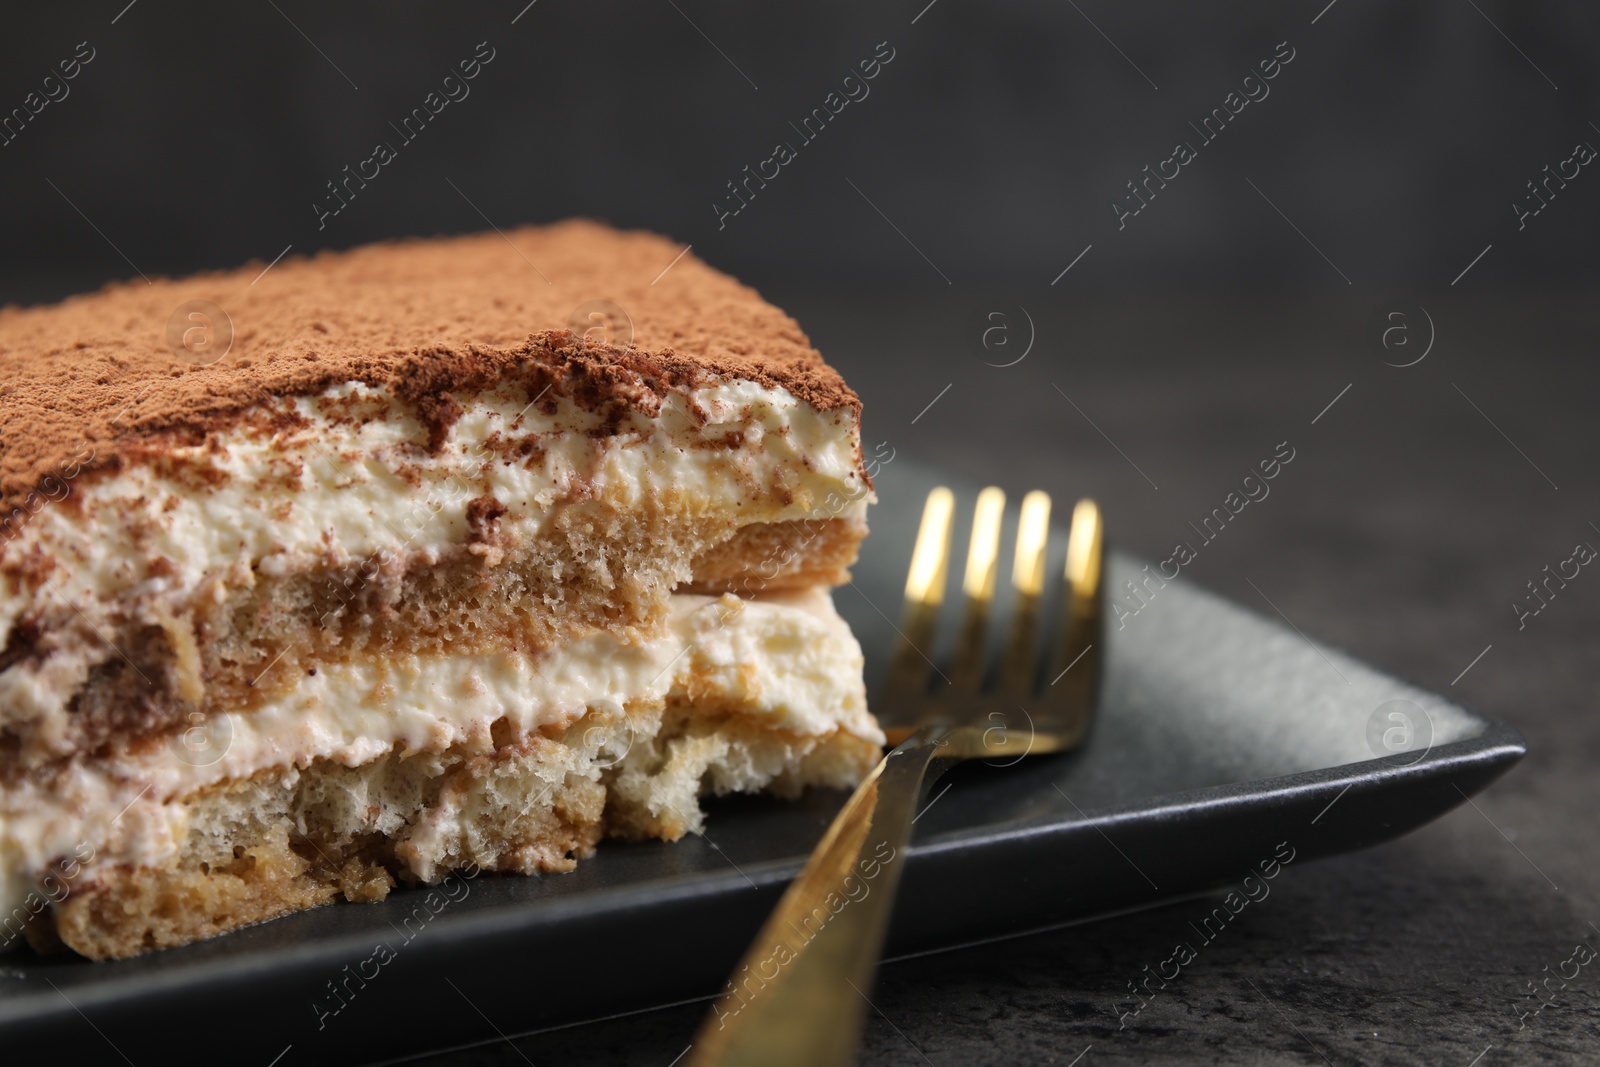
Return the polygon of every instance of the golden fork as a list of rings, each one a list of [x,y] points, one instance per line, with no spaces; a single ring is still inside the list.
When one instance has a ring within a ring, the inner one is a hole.
[[[895,746],[857,788],[759,933],[696,1038],[687,1067],[803,1065],[813,1067],[853,1064],[911,830],[931,786],[959,760],[1057,752],[1076,746],[1088,727],[1101,670],[1103,525],[1099,508],[1086,498],[1073,511],[1065,570],[1065,608],[1053,660],[1041,679],[1035,650],[1045,573],[1050,502],[1045,492],[1031,491],[1022,501],[1013,573],[1018,602],[996,679],[986,687],[985,635],[996,582],[1004,505],[1004,492],[991,486],[978,494],[963,584],[965,611],[961,637],[949,678],[929,694],[931,662],[922,650],[930,645],[946,586],[955,497],[941,486],[927,497],[906,585],[904,624],[879,707],[903,725],[885,730]],[[1003,725],[1019,709],[1031,727],[1022,741]]]

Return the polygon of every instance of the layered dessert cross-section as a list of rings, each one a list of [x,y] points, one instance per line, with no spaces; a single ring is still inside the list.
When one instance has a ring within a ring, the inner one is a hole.
[[[859,440],[859,402],[787,315],[660,237],[574,222],[479,236],[399,242],[174,281],[121,284],[50,307],[0,311],[0,941],[60,942],[95,959],[176,945],[336,899],[379,900],[398,884],[436,882],[458,867],[525,873],[568,870],[606,835],[673,839],[701,828],[705,794],[852,785],[872,766],[884,738],[865,706],[859,647],[830,601],[855,557],[872,491]],[[168,344],[170,319],[198,306],[202,346]]]

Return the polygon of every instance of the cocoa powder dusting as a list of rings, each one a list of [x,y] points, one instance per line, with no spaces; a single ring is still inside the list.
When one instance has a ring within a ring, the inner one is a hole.
[[[820,410],[859,413],[859,399],[815,351],[795,321],[751,290],[687,254],[651,284],[681,248],[663,237],[577,220],[497,234],[396,241],[284,260],[256,280],[264,264],[186,278],[117,284],[49,306],[0,310],[0,513],[49,497],[82,472],[148,460],[173,444],[194,444],[285,398],[312,395],[351,381],[388,389],[413,407],[436,449],[473,395],[512,380],[532,399],[546,389],[596,411],[612,426],[634,410],[654,415],[667,391],[735,378],[783,388]],[[235,335],[231,351],[212,365],[198,366],[177,359],[166,341],[168,319],[181,302],[210,300],[229,314]],[[593,343],[569,329],[572,311],[593,299],[612,301],[633,319],[632,347]]]
[[[493,539],[497,522],[508,510],[507,506],[492,495],[486,495],[475,498],[467,503],[465,518],[469,528],[468,543],[481,543]]]

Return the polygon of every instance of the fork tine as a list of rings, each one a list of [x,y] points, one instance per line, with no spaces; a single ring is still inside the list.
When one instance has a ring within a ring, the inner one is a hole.
[[[976,504],[963,584],[965,606],[962,629],[951,674],[951,693],[970,694],[981,690],[985,672],[987,624],[995,590],[1005,499],[1004,491],[991,485],[980,492]]]
[[[902,625],[883,694],[891,712],[898,711],[891,705],[920,700],[926,693],[931,662],[926,654],[930,647],[946,584],[954,515],[954,496],[950,489],[941,486],[930,491],[926,500],[906,583]]]
[[[1066,592],[1062,626],[1044,702],[1058,716],[1059,732],[1066,747],[1077,741],[1087,726],[1103,666],[1104,630],[1103,605],[1103,519],[1097,504],[1086,498],[1079,501],[1073,512],[1064,577]]]
[[[1039,609],[1044,586],[1044,569],[1047,555],[1051,499],[1044,491],[1035,490],[1028,493],[1022,501],[1014,560],[1012,581],[1018,597],[999,679],[1000,692],[1023,701],[1032,696],[1037,681],[1038,659],[1036,651]]]

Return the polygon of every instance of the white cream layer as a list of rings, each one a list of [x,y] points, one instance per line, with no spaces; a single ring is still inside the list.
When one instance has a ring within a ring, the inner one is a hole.
[[[463,543],[468,532],[467,504],[490,494],[508,509],[499,526],[510,535],[536,534],[560,502],[599,496],[627,506],[673,490],[709,508],[736,511],[746,522],[864,516],[870,495],[858,470],[858,428],[850,412],[820,412],[783,389],[736,381],[667,396],[656,418],[632,411],[614,431],[591,437],[603,419],[563,397],[548,415],[513,386],[472,399],[437,453],[422,450],[428,434],[407,407],[381,391],[355,382],[294,403],[308,427],[270,434],[239,424],[206,444],[174,450],[164,464],[189,468],[189,476],[177,477],[142,463],[71,489],[75,502],[46,504],[3,551],[9,563],[41,549],[60,563],[50,580],[55,591],[86,611],[99,599],[135,592],[193,591],[257,563],[267,573],[291,570],[309,560],[358,560],[395,547],[427,553]],[[0,645],[33,596],[27,590],[0,589]],[[495,433],[506,443],[537,435],[539,453],[526,457],[497,453],[487,445]],[[365,403],[378,417],[345,421],[328,401]],[[158,555],[174,564],[171,576],[145,579],[145,564]]]
[[[249,713],[220,715],[148,753],[75,766],[47,788],[29,785],[0,795],[0,920],[23,904],[48,866],[59,857],[93,855],[96,862],[158,863],[174,851],[186,831],[182,806],[170,802],[205,786],[273,767],[304,766],[321,757],[355,767],[396,749],[426,751],[462,744],[491,752],[490,726],[505,717],[523,730],[574,721],[595,705],[655,709],[690,692],[717,694],[719,704],[799,735],[825,735],[839,729],[880,744],[884,737],[866,708],[860,647],[823,589],[749,600],[681,594],[671,597],[670,625],[657,638],[626,644],[605,633],[538,655],[412,656],[319,666],[290,692]]]

